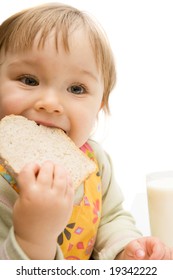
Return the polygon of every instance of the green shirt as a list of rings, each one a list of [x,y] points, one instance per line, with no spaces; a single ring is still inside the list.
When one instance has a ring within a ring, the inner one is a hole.
[[[123,201],[123,195],[118,185],[115,180],[111,161],[109,156],[102,148],[99,144],[92,140],[88,140],[89,143],[93,149],[99,165],[102,183],[102,208],[101,221],[98,230],[97,237],[92,256],[93,259],[103,260],[114,259],[119,252],[132,240],[140,237],[141,233],[136,229],[134,220],[130,213],[124,210],[122,205]],[[25,260],[29,259],[17,242],[15,238],[12,216],[13,206],[18,196],[14,189],[12,189],[4,178],[0,176],[0,259],[4,260],[8,259],[13,260]],[[77,190],[75,196],[75,203],[79,203],[83,196],[83,183]],[[57,243],[57,250],[55,259],[63,259],[63,254]]]

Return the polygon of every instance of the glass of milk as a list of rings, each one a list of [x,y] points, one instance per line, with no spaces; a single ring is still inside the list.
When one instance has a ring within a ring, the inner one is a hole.
[[[156,236],[160,238],[167,246],[173,247],[173,171],[168,171],[166,172],[159,172],[148,174],[146,178],[147,186],[148,207],[151,233],[152,236]]]

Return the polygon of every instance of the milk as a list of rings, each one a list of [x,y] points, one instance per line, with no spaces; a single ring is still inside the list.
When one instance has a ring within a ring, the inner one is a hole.
[[[173,172],[164,172],[154,173],[147,176],[147,186],[148,204],[150,223],[151,232],[152,236],[156,236],[160,238],[167,246],[173,247]]]

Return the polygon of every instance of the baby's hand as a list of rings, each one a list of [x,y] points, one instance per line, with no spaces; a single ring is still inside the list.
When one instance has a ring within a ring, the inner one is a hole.
[[[155,237],[142,237],[140,238],[132,241],[125,247],[124,251],[120,254],[120,258],[126,260],[168,260],[173,259],[173,250],[169,248],[157,238]]]
[[[42,248],[43,256],[45,247],[45,258],[49,258],[46,252],[51,252],[52,247],[55,255],[56,245],[56,240],[58,236],[64,229],[69,219],[72,212],[74,196],[74,190],[70,179],[66,171],[62,167],[51,162],[46,162],[40,167],[35,164],[29,164],[25,166],[18,176],[18,183],[20,191],[20,195],[15,204],[13,214],[14,230],[17,240],[28,255],[32,258],[39,258],[43,259],[44,257],[33,253]],[[34,245],[38,249],[34,249]],[[51,255],[50,258],[55,256]]]

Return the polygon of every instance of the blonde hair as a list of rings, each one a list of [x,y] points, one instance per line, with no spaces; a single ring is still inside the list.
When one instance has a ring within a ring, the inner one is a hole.
[[[52,30],[56,30],[55,35],[55,44],[58,51],[58,35],[61,31],[62,40],[64,47],[67,52],[69,51],[68,38],[69,31],[77,29],[79,26],[83,25],[86,30],[89,37],[98,68],[100,67],[104,83],[104,90],[102,103],[102,107],[105,112],[109,112],[109,107],[108,103],[109,95],[115,85],[116,77],[114,58],[106,35],[97,22],[87,14],[71,6],[58,3],[48,3],[46,4],[27,9],[11,16],[0,25],[0,54],[3,50],[6,54],[7,51],[16,53],[30,49],[32,47],[35,37],[41,34],[39,38],[38,48],[43,47],[48,35],[49,35]]]

